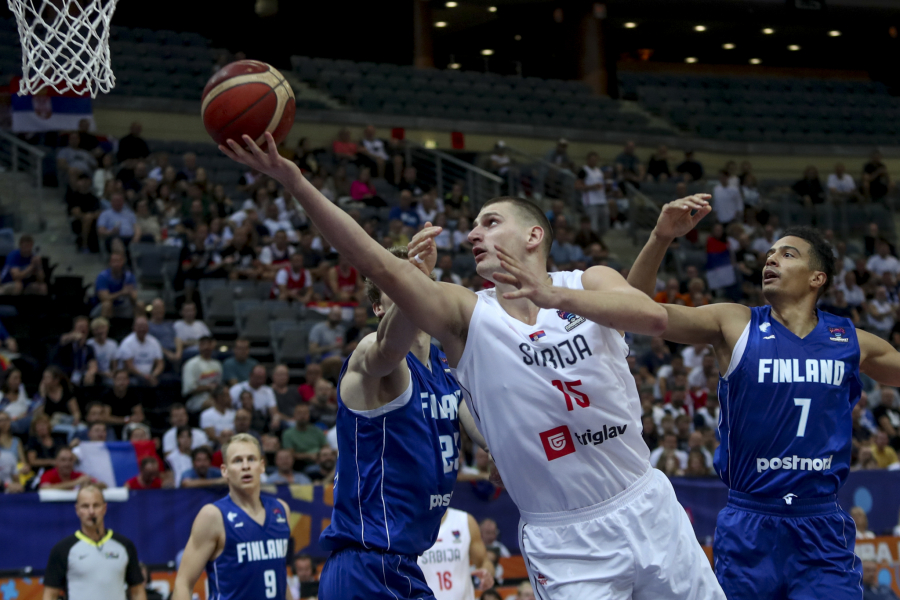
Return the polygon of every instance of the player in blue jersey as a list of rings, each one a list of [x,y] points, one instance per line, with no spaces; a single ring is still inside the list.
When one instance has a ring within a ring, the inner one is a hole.
[[[290,535],[290,512],[286,503],[273,497],[260,495],[261,476],[266,470],[258,440],[247,434],[234,435],[222,448],[223,458],[222,472],[229,485],[229,494],[217,502],[205,505],[197,515],[175,580],[172,600],[190,600],[196,583],[205,567],[208,578],[209,600],[291,599],[286,582],[286,565]]]
[[[460,402],[460,390],[443,353],[431,343],[431,336],[415,327],[398,309],[389,297],[367,280],[366,295],[380,321],[378,331],[364,338],[343,365],[338,388],[337,433],[341,450],[336,470],[333,518],[319,541],[324,549],[333,551],[322,572],[319,593],[320,600],[433,598],[416,558],[434,544],[459,471],[459,419],[467,419],[465,404]],[[390,249],[398,259],[408,260],[429,275],[437,258],[433,229],[418,233],[409,246]]]
[[[861,563],[854,553],[855,525],[838,504],[836,495],[850,471],[852,410],[860,395],[860,371],[885,385],[900,386],[900,354],[885,341],[865,331],[857,331],[850,320],[819,311],[815,305],[834,277],[835,262],[831,247],[812,227],[789,228],[769,249],[763,270],[763,292],[768,305],[754,308],[726,303],[691,308],[667,303],[668,326],[662,338],[683,344],[712,344],[721,370],[719,388],[721,444],[715,455],[716,472],[730,488],[728,505],[719,515],[714,546],[715,571],[729,600],[862,599]],[[700,194],[666,204],[650,238],[629,273],[629,284],[652,295],[658,269],[671,241],[689,232],[710,210],[708,195]]]

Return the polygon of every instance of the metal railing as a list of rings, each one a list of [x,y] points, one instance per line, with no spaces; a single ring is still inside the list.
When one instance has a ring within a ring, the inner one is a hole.
[[[443,198],[452,188],[455,183],[462,182],[464,187],[464,193],[468,195],[473,205],[473,210],[477,211],[486,201],[501,194],[503,179],[485,170],[443,152],[412,144],[406,144],[406,164],[416,167],[418,179],[431,184],[436,190],[439,198]]]
[[[26,231],[35,232],[43,231],[46,225],[43,213],[43,159],[47,153],[25,142],[5,131],[0,131],[0,164],[10,172],[15,173],[24,172],[31,180],[31,185],[35,187],[34,202],[26,206],[16,200],[16,207],[17,219],[22,223],[21,228]]]
[[[507,146],[507,153],[512,160],[512,165],[505,175],[509,195],[530,197],[536,200],[545,199],[557,199],[564,200],[571,208],[578,209],[580,205],[580,198],[576,193],[574,185],[577,177],[571,170],[563,168],[543,158],[539,158]]]

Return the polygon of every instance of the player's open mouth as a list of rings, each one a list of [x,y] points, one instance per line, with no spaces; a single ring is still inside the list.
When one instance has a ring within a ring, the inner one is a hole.
[[[247,483],[252,482],[253,480],[253,475],[251,474],[246,474],[241,477],[241,481]]]
[[[774,281],[780,277],[776,270],[770,269],[765,269],[763,275],[763,283],[770,283]]]
[[[473,248],[473,253],[475,261],[478,262],[479,258],[482,256],[487,254],[486,250],[482,248]]]

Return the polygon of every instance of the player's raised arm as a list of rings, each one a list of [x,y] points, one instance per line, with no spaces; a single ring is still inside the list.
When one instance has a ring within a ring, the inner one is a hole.
[[[861,352],[860,361],[860,371],[864,373],[879,383],[895,387],[900,387],[900,353],[888,342],[868,332],[856,329]]]
[[[213,505],[209,504],[204,506],[198,514],[193,524],[191,534],[184,552],[174,584],[171,600],[191,600],[194,587],[208,562],[213,560],[220,544],[220,540],[224,537],[224,525],[221,512]]]
[[[689,233],[711,210],[708,194],[697,194],[668,203],[663,207],[656,226],[632,267],[627,278],[627,283],[651,298],[654,293],[658,271],[667,250],[674,239]],[[661,304],[668,315],[668,322],[661,336],[667,340],[687,344],[701,343],[716,344],[722,340],[722,323],[729,318],[735,318],[738,323],[744,317],[749,318],[749,309],[738,304],[718,304],[692,308],[673,304]],[[746,320],[739,325],[742,329]]]
[[[441,340],[445,344],[453,338],[465,335],[469,318],[477,300],[475,294],[463,287],[431,281],[410,264],[400,261],[373,239],[345,212],[326,198],[305,179],[297,165],[279,155],[271,134],[266,133],[267,152],[263,152],[247,135],[242,139],[249,150],[242,149],[234,140],[229,140],[229,147],[220,146],[221,150],[231,158],[276,179],[299,201],[307,215],[324,237],[357,268],[391,298],[417,326]]]

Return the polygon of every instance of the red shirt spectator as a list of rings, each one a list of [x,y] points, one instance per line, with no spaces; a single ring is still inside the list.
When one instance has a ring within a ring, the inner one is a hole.
[[[90,477],[80,472],[74,470],[75,461],[75,457],[71,449],[67,447],[62,447],[57,452],[55,459],[55,466],[44,473],[41,477],[39,487],[43,489],[51,488],[56,489],[72,490],[78,486],[91,481]]]
[[[131,490],[158,489],[162,488],[162,481],[159,475],[160,463],[157,458],[151,456],[147,456],[140,460],[140,473],[127,481],[125,486]]]
[[[338,139],[333,142],[332,147],[333,152],[340,161],[356,161],[358,150],[358,145],[351,140],[350,133],[348,129],[341,129],[338,135]]]
[[[146,486],[142,481],[141,476],[137,475],[128,480],[124,486],[131,490],[156,489],[162,489],[162,480],[158,476],[152,480]]]
[[[306,382],[302,384],[298,387],[298,393],[305,402],[309,402],[315,395],[315,385],[322,375],[321,366],[316,363],[312,363],[308,365],[307,364],[305,376]]]
[[[39,487],[43,487],[46,485],[54,485],[67,482],[74,481],[84,476],[84,473],[72,470],[68,477],[63,478],[58,469],[55,467],[46,471],[45,471],[41,477]]]

